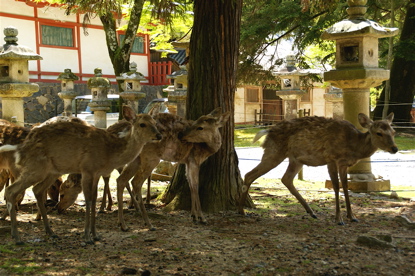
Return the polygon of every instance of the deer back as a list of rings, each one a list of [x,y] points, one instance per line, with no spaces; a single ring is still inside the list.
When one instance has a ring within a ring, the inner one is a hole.
[[[6,120],[2,119],[0,119],[0,142],[1,144],[5,144],[16,145],[22,143],[25,138],[26,138],[30,131],[30,129],[28,128],[19,126],[12,123]]]
[[[292,158],[293,158],[304,164],[311,166],[319,166],[324,165],[330,162],[341,160],[351,166],[359,160],[370,156],[377,150],[377,146],[372,143],[370,133],[361,133],[354,125],[347,121],[321,117],[304,117],[290,120],[285,120],[278,123],[268,131],[268,134],[264,141],[263,146],[266,151]]]
[[[145,143],[155,140],[159,140],[161,136],[155,126],[155,121],[149,116],[145,114],[139,115],[131,114],[131,109],[128,114],[125,116],[131,125],[129,130],[123,138],[100,129],[75,122],[59,122],[34,129],[30,133],[18,150],[21,160],[19,164],[25,167],[35,169],[41,164],[45,166],[44,170],[50,170],[56,173],[64,174],[67,173],[80,173],[83,171],[87,171],[95,173],[99,175],[104,174],[108,174],[114,169],[130,162],[138,155]]]

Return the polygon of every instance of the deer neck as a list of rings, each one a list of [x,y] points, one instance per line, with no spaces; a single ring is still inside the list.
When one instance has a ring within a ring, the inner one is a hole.
[[[365,133],[360,133],[360,141],[358,144],[358,149],[356,152],[360,153],[360,158],[367,158],[371,156],[378,148],[372,144],[371,134],[368,132]]]
[[[212,154],[218,151],[222,144],[221,137],[221,135],[219,134],[214,136],[212,140],[213,141],[206,142],[206,144],[208,148],[211,153]]]
[[[127,136],[120,138],[116,138],[121,140],[121,144],[119,148],[119,152],[118,159],[121,161],[119,162],[125,164],[130,162],[136,158],[141,151],[145,143],[144,143],[135,135],[133,135],[133,129],[131,129],[130,133],[126,135]]]

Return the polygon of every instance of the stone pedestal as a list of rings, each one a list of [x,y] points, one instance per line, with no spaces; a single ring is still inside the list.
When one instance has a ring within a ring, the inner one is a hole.
[[[299,107],[299,101],[301,97],[305,94],[305,91],[301,90],[283,90],[281,91],[276,91],[276,95],[283,99],[284,119],[290,120],[289,119],[297,118]]]

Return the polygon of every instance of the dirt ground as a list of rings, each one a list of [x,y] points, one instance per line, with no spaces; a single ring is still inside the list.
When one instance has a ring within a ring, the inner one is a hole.
[[[94,245],[87,245],[83,242],[84,208],[82,201],[70,208],[66,214],[59,215],[53,210],[48,214],[53,228],[60,239],[52,239],[45,236],[42,222],[33,221],[36,208],[33,200],[26,200],[18,214],[19,228],[25,244],[17,247],[10,236],[10,220],[0,221],[1,234],[0,255],[0,275],[121,275],[125,274],[148,275],[355,275],[415,275],[415,227],[401,216],[405,216],[411,221],[415,220],[415,202],[402,199],[393,199],[375,194],[352,194],[352,208],[359,220],[356,224],[345,220],[345,226],[339,226],[334,223],[334,197],[330,191],[300,191],[318,215],[318,220],[307,216],[301,205],[282,186],[277,179],[269,183],[253,185],[252,196],[258,208],[247,211],[247,216],[242,216],[232,211],[207,215],[208,225],[193,224],[188,211],[165,212],[160,202],[154,200],[148,212],[156,231],[149,231],[136,211],[125,209],[126,221],[131,230],[123,233],[117,225],[117,206],[110,212],[97,215],[97,227],[102,239]],[[165,184],[158,183],[156,189],[161,190]],[[345,219],[345,210],[342,204],[342,214]],[[0,204],[0,212],[6,207]]]

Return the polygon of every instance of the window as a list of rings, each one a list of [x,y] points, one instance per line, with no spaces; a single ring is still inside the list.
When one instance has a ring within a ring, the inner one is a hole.
[[[41,36],[42,44],[47,45],[59,46],[66,47],[74,47],[73,30],[73,28],[57,27],[55,26],[41,25]]]
[[[145,52],[144,41],[145,41],[144,37],[141,36],[137,36],[134,40],[132,51],[132,53],[144,54]],[[120,37],[120,41],[122,41],[124,39],[125,35],[121,34]]]
[[[259,89],[255,88],[247,88],[246,91],[246,101],[249,102],[255,102],[255,103],[259,102]]]

